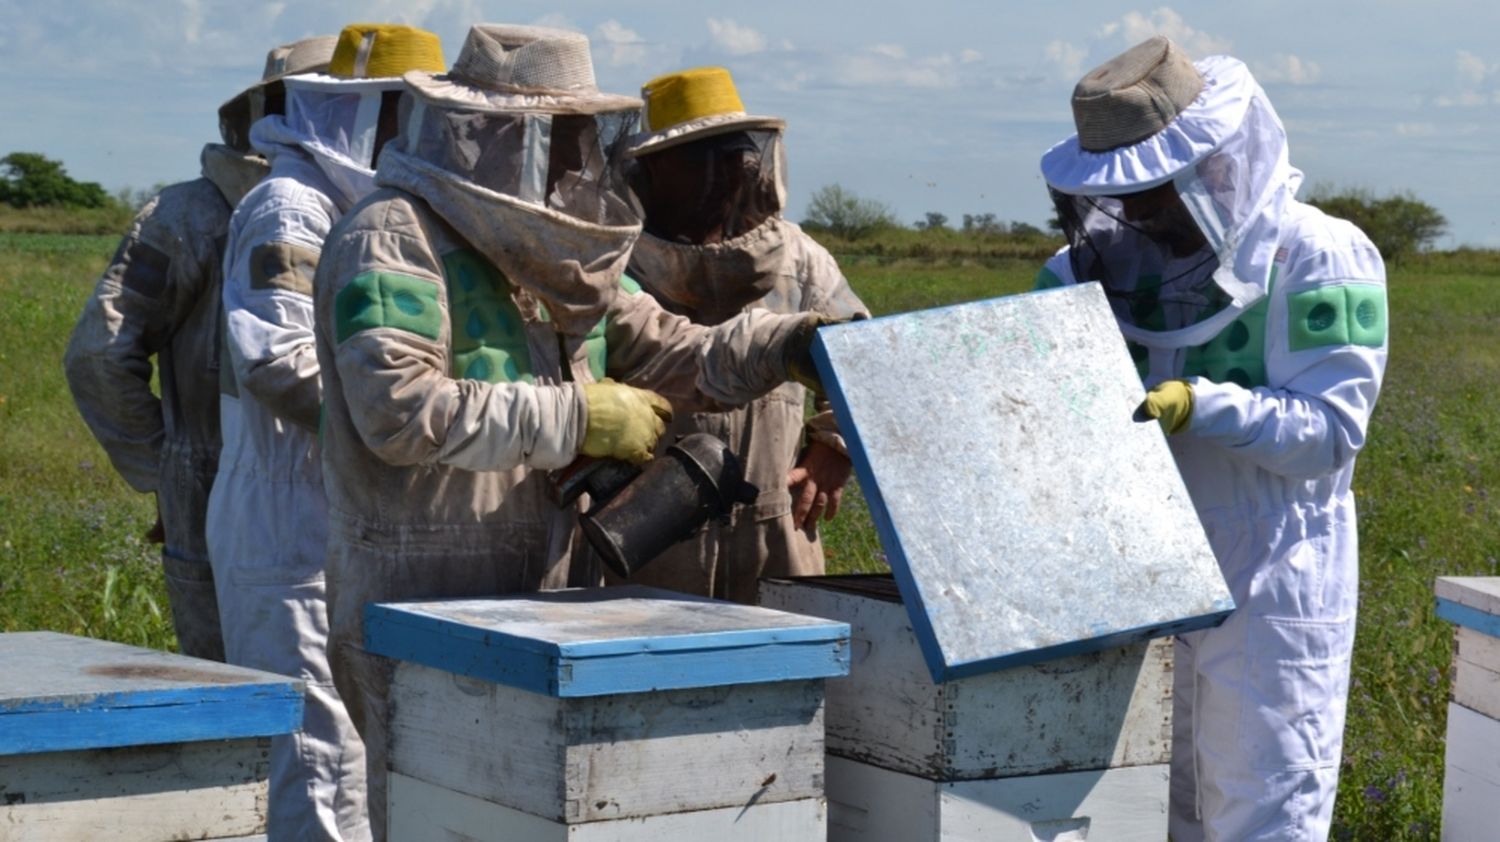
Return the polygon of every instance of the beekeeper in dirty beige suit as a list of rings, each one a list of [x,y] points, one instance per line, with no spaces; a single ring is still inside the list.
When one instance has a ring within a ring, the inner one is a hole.
[[[623,181],[620,149],[636,121],[640,100],[598,92],[585,36],[546,28],[482,25],[473,28],[449,74],[407,73],[413,103],[399,139],[384,153],[376,177],[382,188],[342,219],[325,244],[316,280],[318,350],[325,383],[324,465],[331,520],[328,580],[334,674],[368,748],[372,823],[382,835],[390,663],[363,651],[363,613],[368,603],[400,599],[488,595],[597,581],[597,570],[569,571],[578,512],[549,502],[544,471],[566,466],[580,455],[648,460],[670,410],[745,403],[805,370],[816,317],[753,311],[710,329],[666,312],[623,273],[641,228]]]
[[[643,85],[642,131],[631,138],[626,154],[634,159],[630,181],[644,212],[644,230],[632,253],[628,273],[669,310],[704,325],[717,325],[748,309],[783,313],[816,312],[849,318],[869,316],[830,254],[795,224],[783,218],[785,179],[782,119],[747,115],[728,70],[707,66],[665,75]],[[805,422],[806,388],[792,381],[748,405],[728,412],[679,414],[662,444],[697,431],[718,437],[741,459],[747,481],[759,490],[753,504],[736,508],[727,523],[714,522],[632,575],[629,581],[753,604],[759,577],[823,574],[824,558],[817,532],[818,518],[834,516],[851,469],[847,451],[825,403]]]
[[[81,415],[124,479],[137,491],[156,493],[158,517],[148,539],[162,543],[162,560],[179,651],[187,655],[221,661],[225,658],[215,587],[204,535],[205,509],[220,455],[219,322],[222,253],[231,213],[240,200],[269,170],[268,162],[250,149],[249,126],[266,113],[280,113],[283,95],[280,79],[287,75],[326,69],[334,48],[333,36],[304,39],[269,51],[262,80],[223,104],[219,113],[223,144],[206,144],[201,153],[201,177],[164,188],[138,214],[87,302],[73,332],[64,359],[66,377]],[[153,355],[160,382],[160,400],[152,391]]]

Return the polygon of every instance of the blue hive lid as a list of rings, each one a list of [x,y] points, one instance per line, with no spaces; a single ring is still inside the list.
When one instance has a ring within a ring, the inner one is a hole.
[[[489,598],[376,604],[366,608],[366,648],[373,653],[555,697],[576,697],[840,676],[848,673],[848,624],[636,586],[614,588],[566,590]]]
[[[263,672],[134,646],[50,632],[19,632],[0,634],[0,755],[18,754],[266,736],[289,733],[301,728],[304,684],[299,680]]]
[[[1220,623],[1234,605],[1158,424],[1131,420],[1145,392],[1099,284],[1076,286],[832,326],[819,330],[813,354],[933,680],[939,681],[1092,651]]]

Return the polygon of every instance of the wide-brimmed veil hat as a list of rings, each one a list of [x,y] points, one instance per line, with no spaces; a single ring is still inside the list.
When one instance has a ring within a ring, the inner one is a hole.
[[[1071,195],[1115,195],[1143,190],[1170,181],[1178,172],[1203,160],[1241,126],[1251,99],[1260,89],[1241,62],[1226,56],[1212,56],[1195,64],[1175,43],[1158,35],[1139,44],[1088,73],[1076,86],[1071,100],[1076,132],[1043,155],[1042,172],[1051,187]]]
[[[492,24],[478,24],[471,27],[456,61],[446,73],[412,72],[405,75],[406,84],[422,99],[442,107],[489,112],[526,112],[591,115],[640,109],[642,100],[628,96],[604,93],[598,90],[587,37],[581,33],[546,27]]]
[[[729,71],[722,67],[700,67],[662,75],[643,85],[641,94],[645,104],[640,131],[629,140],[627,155],[639,156],[691,141],[732,132],[757,129],[784,130],[785,122],[778,118],[747,114]]]
[[[1122,322],[1127,338],[1158,347],[1181,347],[1200,344],[1267,293],[1286,209],[1303,177],[1289,162],[1285,130],[1269,101],[1244,63],[1227,56],[1211,56],[1194,62],[1171,40],[1158,36],[1142,42],[1084,75],[1071,96],[1076,132],[1044,153],[1040,166],[1070,238],[1070,259],[1101,258],[1074,268],[1079,280],[1105,280],[1091,274],[1116,263],[1115,274],[1150,271],[1126,266],[1142,258],[1133,238],[1142,235],[1118,208],[1119,197],[1171,183],[1216,260],[1211,280],[1223,293],[1219,297],[1200,288],[1192,293],[1210,302],[1197,321],[1164,331]],[[1106,286],[1127,295],[1137,279],[1114,277]],[[1216,297],[1229,303],[1210,315]],[[1161,286],[1179,283],[1162,276]]]
[[[253,114],[250,103],[252,97],[262,93],[267,87],[280,82],[285,77],[303,73],[328,71],[338,40],[337,36],[328,35],[307,38],[278,46],[268,51],[262,78],[223,103],[219,109],[221,133],[229,131],[229,127],[241,123],[245,124],[242,129],[232,129],[247,132],[249,119]],[[247,139],[226,137],[226,141],[239,146],[249,143]]]

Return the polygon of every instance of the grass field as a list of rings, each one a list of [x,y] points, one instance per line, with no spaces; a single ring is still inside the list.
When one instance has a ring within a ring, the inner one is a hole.
[[[1439,575],[1500,575],[1500,455],[1500,343],[1500,255],[1471,252],[1412,261],[1391,275],[1392,357],[1384,390],[1355,481],[1361,509],[1361,610],[1335,838],[1363,840],[1436,839],[1440,812],[1443,744],[1452,629],[1432,616],[1432,580]],[[154,552],[139,537],[151,522],[151,502],[126,488],[76,416],[62,378],[60,359],[72,322],[115,243],[112,236],[0,233],[0,539],[0,631],[45,628],[161,647],[173,644]],[[993,254],[945,263],[886,254],[847,259],[845,272],[875,313],[889,313],[1028,289],[1036,262]],[[858,496],[826,533],[831,566],[840,571],[881,569],[884,561]]]

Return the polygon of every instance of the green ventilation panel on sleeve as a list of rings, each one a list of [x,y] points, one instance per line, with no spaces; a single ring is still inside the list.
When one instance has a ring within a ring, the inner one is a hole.
[[[429,280],[401,274],[370,271],[357,275],[337,295],[335,302],[336,333],[339,344],[361,331],[377,328],[393,328],[409,332],[434,341],[440,336],[441,318],[437,285]]]
[[[459,250],[442,256],[450,303],[451,377],[495,383],[512,382],[534,383],[529,347],[523,320],[512,296],[512,286],[500,271],[473,251]]]
[[[1372,284],[1350,284],[1322,287],[1294,294],[1289,298],[1289,349],[1294,352],[1332,346],[1352,345],[1379,347],[1385,342],[1387,327],[1387,307],[1384,287]]]
[[[1054,272],[1050,268],[1043,266],[1038,273],[1035,279],[1033,290],[1038,291],[1057,288],[1063,286],[1063,280]]]

